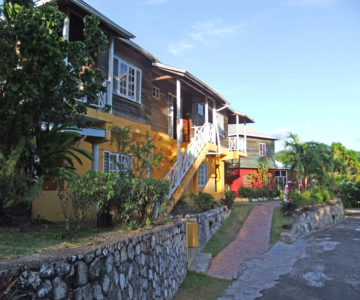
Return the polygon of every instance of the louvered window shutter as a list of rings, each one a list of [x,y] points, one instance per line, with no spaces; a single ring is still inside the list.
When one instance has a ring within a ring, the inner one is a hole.
[[[104,150],[103,163],[103,172],[106,173],[104,172],[109,172],[110,158],[110,154],[109,152],[105,152]]]

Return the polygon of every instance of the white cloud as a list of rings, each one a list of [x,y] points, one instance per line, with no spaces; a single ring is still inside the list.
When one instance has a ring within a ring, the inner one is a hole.
[[[284,140],[288,138],[290,134],[291,133],[289,129],[284,128],[281,128],[277,129],[271,132],[271,135],[275,137],[280,140]]]
[[[168,47],[168,52],[169,52],[174,55],[176,55],[180,54],[188,49],[194,48],[193,47],[193,45],[185,41],[179,41],[181,42],[173,43],[169,44]]]
[[[141,4],[147,5],[151,5],[155,6],[163,4],[169,1],[167,0],[146,0]]]
[[[238,25],[225,26],[223,25],[221,20],[216,20],[218,21],[214,21],[204,22],[198,23],[192,26],[192,30],[194,30],[188,35],[193,39],[197,41],[206,42],[208,42],[213,38],[224,38],[232,35],[239,29]]]
[[[313,7],[328,7],[333,5],[339,0],[286,0],[282,2],[282,5],[290,6],[294,6]]]

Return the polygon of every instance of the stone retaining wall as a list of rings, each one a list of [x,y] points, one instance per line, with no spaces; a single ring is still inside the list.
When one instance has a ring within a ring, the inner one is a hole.
[[[31,257],[15,260],[0,262],[0,279],[12,273],[17,273],[17,296],[13,299],[87,299],[171,299],[178,289],[186,274],[186,263],[185,222],[179,222],[172,225],[163,226],[127,239],[94,249],[81,252],[75,250],[73,255],[58,259],[41,258],[35,259]]]
[[[190,214],[185,215],[184,218],[185,220],[198,223],[198,251],[202,250],[213,235],[221,226],[225,220],[231,212],[226,206],[217,208],[202,213]]]
[[[331,203],[323,204],[316,205],[307,211],[301,211],[293,213],[294,219],[290,225],[291,229],[283,232],[280,239],[287,243],[293,243],[298,237],[302,236],[307,235],[313,232],[336,224],[343,221],[344,215],[344,210],[342,201],[337,199],[332,201]]]

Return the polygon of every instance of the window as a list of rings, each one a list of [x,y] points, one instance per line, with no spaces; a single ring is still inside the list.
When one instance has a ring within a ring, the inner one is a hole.
[[[275,171],[276,182],[280,185],[283,185],[287,183],[287,177],[286,170],[279,170]]]
[[[266,143],[259,143],[259,156],[262,157],[266,156]]]
[[[204,116],[204,105],[200,103],[198,103],[198,109],[197,110],[199,115]]]
[[[141,103],[141,95],[142,75],[142,71],[139,69],[120,59],[121,58],[114,57],[114,69],[113,86],[113,90],[115,94],[122,96],[137,103]]]
[[[207,165],[205,164],[201,164],[199,168],[198,175],[198,186],[203,187],[206,185],[207,181]]]
[[[128,154],[112,153],[113,152],[104,151],[103,166],[103,171],[106,172],[130,172],[132,168],[132,156]]]
[[[157,87],[153,86],[152,89],[152,94],[153,98],[160,100],[160,89]]]
[[[217,120],[219,135],[224,137],[225,136],[225,132],[224,129],[225,128],[224,123],[224,115],[220,113],[217,113]]]

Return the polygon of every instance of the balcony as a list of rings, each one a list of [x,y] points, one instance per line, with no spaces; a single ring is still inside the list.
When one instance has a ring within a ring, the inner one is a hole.
[[[245,153],[247,152],[246,145],[244,139],[236,136],[232,136],[234,137],[228,137],[229,145],[229,151],[239,151]]]
[[[104,108],[107,103],[107,96],[110,82],[107,80],[106,80],[103,82],[103,86],[106,87],[106,91],[104,92],[100,92],[98,95],[97,102],[95,103],[90,104],[91,107],[100,108]],[[87,100],[85,96],[84,98],[78,99],[76,99],[77,101],[84,102],[84,103],[88,101]],[[81,89],[81,86],[78,87]]]

